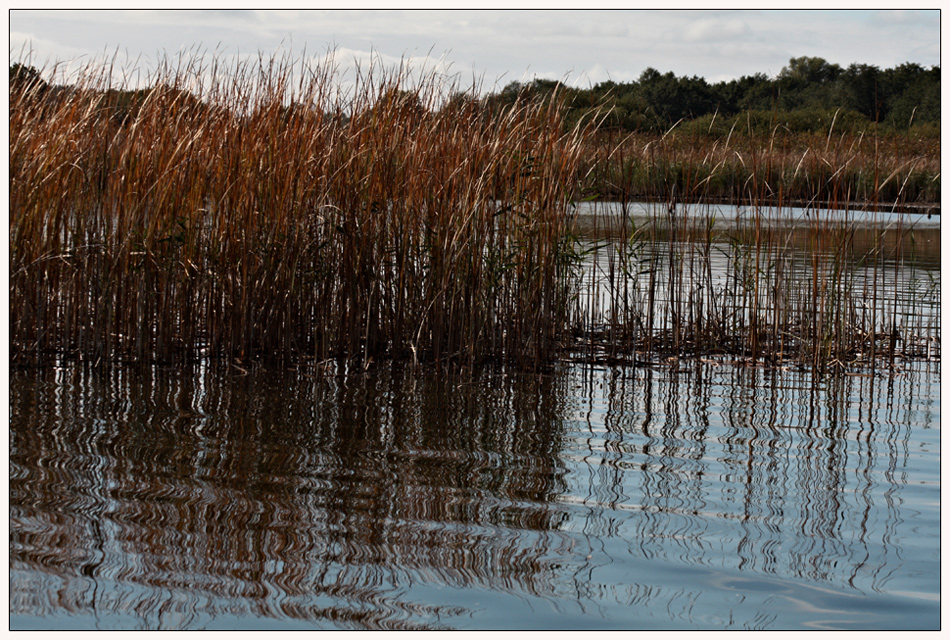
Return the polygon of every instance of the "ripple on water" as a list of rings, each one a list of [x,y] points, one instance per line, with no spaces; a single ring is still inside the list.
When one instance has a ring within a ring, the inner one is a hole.
[[[611,369],[577,366],[542,375],[485,372],[471,381],[383,368],[359,376],[314,378],[296,372],[263,370],[236,378],[205,363],[192,369],[139,368],[98,371],[80,366],[11,373],[11,623],[13,627],[149,628],[830,628],[936,626],[938,619],[939,377],[920,369],[902,375],[815,380],[808,375],[696,362],[681,375],[659,368]]]

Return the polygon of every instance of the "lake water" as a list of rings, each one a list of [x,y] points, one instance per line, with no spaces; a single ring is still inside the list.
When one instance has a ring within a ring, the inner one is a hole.
[[[824,326],[824,339],[840,339],[853,350],[843,350],[843,360],[869,360],[870,343],[850,339],[877,335],[876,352],[881,355],[881,339],[896,329],[900,352],[939,359],[940,343],[940,216],[853,210],[822,210],[799,208],[753,208],[719,205],[681,204],[671,210],[662,204],[599,202],[579,204],[576,209],[577,229],[589,253],[583,261],[578,324],[615,335],[622,344],[624,332],[639,339],[638,351],[650,351],[647,335],[667,345],[667,354],[687,352],[694,341],[702,342],[719,331],[737,352],[750,348],[746,327],[757,325],[762,332],[772,334],[773,351],[784,351],[784,359],[809,361],[816,345],[802,327]]]
[[[898,362],[899,368],[820,378],[806,371],[769,369],[709,358],[613,368],[568,363],[542,375],[491,369],[466,378],[380,365],[363,372],[202,363],[190,366],[96,369],[76,364],[13,370],[10,375],[10,624],[13,629],[939,629],[940,362]]]

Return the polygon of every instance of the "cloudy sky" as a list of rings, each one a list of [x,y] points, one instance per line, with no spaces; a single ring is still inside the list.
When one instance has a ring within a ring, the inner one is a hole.
[[[14,10],[10,12],[10,61],[27,61],[38,68],[47,68],[52,61],[82,63],[116,54],[120,66],[137,59],[140,68],[149,69],[159,57],[197,50],[225,57],[283,53],[322,57],[332,50],[338,64],[364,63],[373,55],[386,64],[405,59],[420,66],[422,58],[471,87],[473,77],[487,90],[538,76],[584,86],[610,79],[619,82],[636,80],[647,66],[681,75],[698,75],[712,82],[758,73],[776,75],[792,56],[818,56],[844,67],[854,62],[890,67],[910,61],[927,67],[940,64],[939,11],[823,10],[762,11],[658,10],[494,10],[460,11],[428,10],[274,11],[262,10],[128,11]]]

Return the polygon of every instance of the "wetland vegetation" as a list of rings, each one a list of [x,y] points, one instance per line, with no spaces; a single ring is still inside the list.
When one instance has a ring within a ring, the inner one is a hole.
[[[334,68],[264,58],[230,67],[215,59],[165,64],[136,91],[113,80],[113,69],[93,65],[61,84],[57,69],[11,68],[10,171],[10,626],[15,629],[592,629],[937,629],[940,625],[940,372],[939,119],[931,120],[930,72],[905,70],[906,101],[889,92],[874,118],[791,99],[795,74],[741,81],[773,103],[716,101],[716,111],[663,112],[656,88],[703,85],[653,73],[597,96],[541,81],[484,95],[401,70],[362,69],[346,91]],[[789,68],[821,71],[798,95],[835,96],[843,75],[801,58]]]
[[[408,70],[363,69],[346,93],[335,70],[285,58],[247,62],[232,68],[201,58],[187,63],[166,61],[139,91],[113,87],[112,68],[91,65],[69,85],[53,85],[48,74],[18,63],[11,69],[10,226],[11,351],[13,362],[36,362],[56,356],[100,361],[178,361],[206,357],[311,362],[347,361],[362,367],[389,359],[467,367],[497,361],[535,370],[584,348],[626,359],[718,354],[825,369],[889,357],[939,354],[939,327],[912,310],[939,304],[938,282],[916,281],[910,323],[901,320],[874,278],[855,278],[853,265],[877,274],[911,265],[922,247],[936,243],[909,220],[883,226],[852,211],[902,211],[924,204],[939,215],[939,166],[930,115],[932,72],[903,69],[923,94],[916,124],[902,131],[894,124],[905,99],[891,96],[882,124],[840,109],[825,120],[784,96],[770,115],[743,99],[732,103],[744,112],[703,114],[663,130],[658,86],[679,87],[684,81],[646,72],[634,91],[621,86],[578,109],[583,93],[540,81],[480,97],[443,84],[435,74],[410,82]],[[775,80],[810,96],[828,75],[842,86],[848,74],[799,58]],[[621,221],[606,213],[594,228],[611,228],[610,239],[580,233],[578,209],[605,198],[620,203]],[[801,234],[783,223],[792,204],[809,211],[810,256],[800,257]],[[727,232],[717,231],[715,202],[750,207]],[[608,310],[589,305],[602,279],[588,277],[607,257]],[[627,207],[638,200],[654,206],[647,222],[627,220]],[[631,128],[629,115],[638,95],[652,124]],[[727,254],[724,280],[710,268],[716,251]]]

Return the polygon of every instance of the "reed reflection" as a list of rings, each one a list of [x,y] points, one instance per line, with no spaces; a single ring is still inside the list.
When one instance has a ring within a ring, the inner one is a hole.
[[[555,562],[566,542],[556,531],[565,514],[551,507],[551,499],[565,489],[563,465],[558,462],[560,393],[552,379],[496,377],[470,384],[386,372],[350,378],[316,377],[276,373],[242,376],[201,367],[189,372],[154,369],[100,373],[90,369],[68,368],[20,373],[12,393],[12,437],[13,611],[66,611],[91,615],[141,612],[141,627],[182,627],[211,624],[215,618],[287,618],[364,627],[399,627],[463,614],[460,608],[428,605],[405,593],[416,583],[443,583],[550,595]],[[46,588],[26,587],[40,575]]]
[[[218,628],[255,626],[357,628],[507,627],[525,613],[528,599],[552,615],[532,619],[574,628],[599,621],[624,627],[779,628],[807,613],[797,610],[808,597],[822,600],[821,615],[842,624],[867,624],[878,614],[853,605],[874,594],[940,594],[936,567],[938,511],[939,400],[933,374],[924,370],[827,377],[721,360],[672,361],[617,369],[576,364],[541,376],[487,371],[467,381],[385,367],[354,375],[198,366],[191,369],[62,367],[11,372],[11,620],[66,618],[77,626],[116,628]]]
[[[625,553],[680,565],[707,566],[790,577],[865,591],[883,591],[888,587],[884,570],[901,573],[902,542],[912,536],[901,519],[903,498],[910,490],[900,472],[911,467],[907,445],[912,428],[927,429],[938,422],[932,410],[933,396],[896,408],[893,399],[916,395],[914,370],[896,376],[866,375],[831,377],[821,380],[803,372],[708,363],[587,372],[583,380],[597,419],[583,418],[575,422],[577,442],[589,450],[571,488],[590,506],[585,532],[630,541]]]

